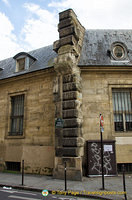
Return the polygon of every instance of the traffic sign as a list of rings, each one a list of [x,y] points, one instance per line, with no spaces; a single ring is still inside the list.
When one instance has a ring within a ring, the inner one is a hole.
[[[102,115],[100,113],[100,127],[102,127],[103,129],[104,124],[104,120]]]

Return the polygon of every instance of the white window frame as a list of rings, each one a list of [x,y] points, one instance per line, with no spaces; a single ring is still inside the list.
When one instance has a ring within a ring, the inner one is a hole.
[[[116,137],[131,137],[132,135],[132,131],[126,131],[128,132],[122,131],[115,131],[114,121],[114,117],[113,104],[112,89],[120,89],[125,88],[123,89],[128,89],[132,88],[132,84],[127,84],[123,81],[120,82],[122,83],[109,83],[108,88],[109,92],[109,96],[110,110],[110,120],[111,132],[111,136]],[[115,80],[114,82],[116,82]]]

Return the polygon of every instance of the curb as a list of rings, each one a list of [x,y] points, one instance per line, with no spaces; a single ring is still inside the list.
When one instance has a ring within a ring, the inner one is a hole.
[[[14,189],[24,190],[28,191],[41,192],[42,192],[43,189],[29,187],[29,186],[16,185],[4,184],[0,184],[0,187],[5,187],[3,186],[8,187],[10,187]],[[107,197],[94,195],[95,196],[91,195],[79,194],[73,195],[75,194],[66,194],[66,196],[79,197],[89,198],[93,199],[94,197],[94,199],[107,200],[116,200],[114,197],[110,198]],[[57,190],[48,190],[49,193],[52,194],[52,191],[56,192],[57,195]],[[66,191],[62,190],[60,191],[64,192]],[[74,192],[73,189],[72,192]],[[119,199],[121,200],[121,198]]]

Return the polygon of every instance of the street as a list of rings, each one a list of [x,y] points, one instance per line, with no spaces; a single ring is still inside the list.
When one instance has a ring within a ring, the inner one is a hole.
[[[42,196],[42,194],[38,192],[33,192],[21,190],[14,189],[6,187],[2,187],[4,188],[0,188],[0,200],[83,200],[87,199],[91,200],[88,198],[73,197],[62,195],[52,195],[50,194],[47,196],[46,197]]]

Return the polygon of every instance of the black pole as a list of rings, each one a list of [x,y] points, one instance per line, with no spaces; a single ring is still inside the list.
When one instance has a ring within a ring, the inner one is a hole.
[[[125,167],[123,163],[122,167],[123,175],[123,184],[124,194],[125,200],[127,200],[126,190],[125,177]]]
[[[100,131],[101,137],[101,160],[102,174],[102,190],[104,190],[105,189],[104,184],[104,170],[103,157],[103,140],[102,131]]]
[[[64,173],[65,171],[64,175],[65,173],[65,191],[67,191],[67,183],[66,170],[66,161],[65,164],[65,168]]]
[[[22,185],[24,185],[24,160],[22,160]]]

